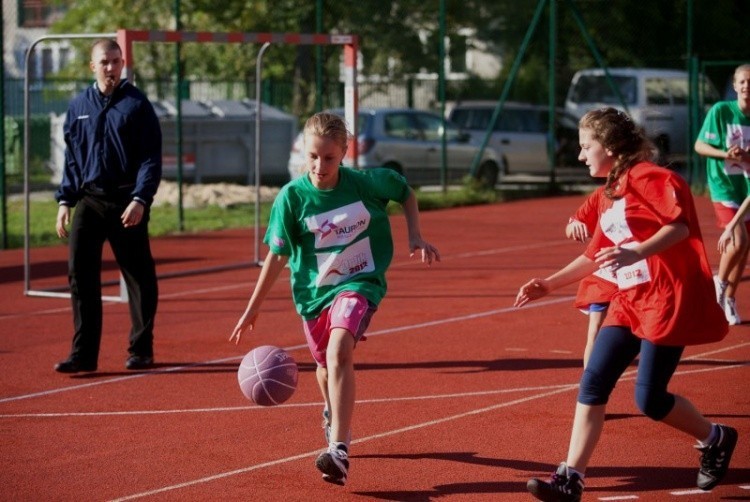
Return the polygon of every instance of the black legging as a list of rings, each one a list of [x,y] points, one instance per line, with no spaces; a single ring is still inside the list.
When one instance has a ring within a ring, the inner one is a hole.
[[[609,326],[601,329],[596,339],[587,366],[581,379],[578,400],[581,404],[594,405],[606,404],[617,381],[635,357],[639,356],[638,370],[635,391],[635,401],[642,413],[654,420],[661,420],[672,410],[675,400],[673,395],[667,391],[668,384],[676,369],[684,349],[682,346],[661,346],[637,337],[627,327]]]

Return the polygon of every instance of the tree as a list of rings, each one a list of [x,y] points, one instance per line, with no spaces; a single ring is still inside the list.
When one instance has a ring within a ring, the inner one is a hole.
[[[558,33],[555,70],[560,100],[574,71],[597,64],[573,16],[574,8],[579,13],[608,66],[645,66],[686,68],[686,12],[688,0],[651,0],[645,3],[622,0],[556,0]],[[356,34],[361,38],[362,77],[376,76],[396,81],[424,71],[436,73],[438,68],[438,1],[415,0],[362,0],[355,2],[320,0],[323,10],[323,32]],[[182,29],[195,31],[244,32],[315,32],[317,1],[267,0],[181,0]],[[446,0],[446,37],[454,39],[464,27],[473,31],[477,42],[504,61],[502,74],[482,92],[499,93],[528,30],[538,2],[520,2],[516,0]],[[143,29],[174,29],[174,0],[58,0],[69,4],[69,10],[53,28],[58,32],[107,32],[120,28]],[[746,0],[692,0],[695,7],[694,52],[703,59],[746,60],[747,32],[744,21],[750,17],[750,3]],[[182,44],[182,58],[188,78],[253,81],[258,46],[232,44]],[[264,64],[264,77],[294,82],[294,113],[303,117],[313,110],[315,83],[315,50],[308,46],[273,46]],[[549,18],[546,10],[533,36],[513,89],[514,98],[546,103],[550,40],[548,36]],[[167,79],[174,75],[174,49],[167,44],[136,44],[137,74],[153,79]],[[338,81],[341,49],[327,46],[321,51],[327,87]],[[83,58],[67,72],[88,76],[86,47]],[[718,79],[724,78],[730,67]]]

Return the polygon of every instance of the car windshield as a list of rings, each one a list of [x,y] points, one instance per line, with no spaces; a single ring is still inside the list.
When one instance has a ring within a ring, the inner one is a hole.
[[[610,86],[609,82],[604,75],[581,75],[578,79],[574,87],[571,92],[570,100],[577,103],[595,103],[620,104],[620,99]],[[637,83],[635,77],[623,76],[612,76],[612,80],[617,88],[620,95],[627,105],[635,104],[637,99]]]

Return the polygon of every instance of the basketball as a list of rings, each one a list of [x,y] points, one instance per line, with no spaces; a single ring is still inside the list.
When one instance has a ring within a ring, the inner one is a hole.
[[[294,359],[284,350],[274,346],[267,345],[258,347],[246,354],[240,364],[238,371],[238,380],[240,388],[244,396],[260,406],[272,406],[280,404],[288,400],[295,391],[298,378],[298,368]]]

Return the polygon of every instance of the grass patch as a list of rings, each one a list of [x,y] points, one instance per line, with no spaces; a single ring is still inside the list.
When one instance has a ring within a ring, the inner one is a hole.
[[[196,232],[234,228],[251,227],[255,226],[255,204],[243,204],[225,208],[213,205],[200,208],[183,209],[183,229],[181,233],[177,206],[160,206],[152,208],[149,229],[151,237],[189,232]],[[30,216],[29,235],[30,247],[41,247],[61,244],[62,241],[57,237],[55,228],[58,206],[54,199],[48,200],[31,200],[29,208]],[[25,221],[24,202],[21,198],[8,201],[8,231],[7,240],[9,249],[22,248],[23,244]],[[261,225],[267,225],[271,204],[264,202],[261,206]]]

